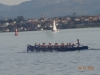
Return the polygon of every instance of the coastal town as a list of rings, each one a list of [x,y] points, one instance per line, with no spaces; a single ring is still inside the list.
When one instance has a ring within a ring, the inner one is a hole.
[[[33,18],[25,20],[27,19],[24,19],[24,16],[17,16],[17,18],[12,19],[10,18],[0,19],[0,32],[14,32],[17,27],[18,31],[34,31],[47,30],[51,30],[51,28],[52,30],[53,20],[55,20],[57,28],[60,29],[66,29],[79,28],[83,28],[96,27],[100,27],[100,17],[99,15],[95,16],[75,16],[77,15],[69,16],[64,16],[49,18],[44,17],[43,13],[39,19]]]

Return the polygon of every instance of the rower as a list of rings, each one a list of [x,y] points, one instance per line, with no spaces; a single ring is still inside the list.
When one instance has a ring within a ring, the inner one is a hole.
[[[70,49],[72,45],[70,44],[72,43],[69,43],[69,47]]]
[[[37,46],[37,44],[36,42],[34,46]]]
[[[68,42],[66,45],[66,48],[70,47],[69,46]]]
[[[40,42],[38,46],[39,46],[40,49],[41,45]]]
[[[42,45],[42,48],[46,48],[46,46],[44,42]]]
[[[58,48],[58,43],[55,43],[54,48]]]
[[[75,41],[72,45],[72,47],[76,46],[76,45]]]
[[[48,48],[52,48],[52,46],[50,42],[48,45]]]
[[[36,50],[37,49],[38,49],[39,46],[36,42],[34,46]]]

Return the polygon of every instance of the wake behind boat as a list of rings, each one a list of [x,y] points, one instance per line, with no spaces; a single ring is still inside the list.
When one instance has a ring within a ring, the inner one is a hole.
[[[53,24],[52,32],[59,32],[59,31],[56,26],[55,20],[54,19]]]
[[[83,50],[88,50],[88,46],[86,46],[80,45],[79,40],[80,39],[77,39],[77,43],[72,43],[74,44],[68,43],[66,45],[63,43],[60,44],[62,45],[58,45],[58,43],[55,43],[55,45],[52,45],[50,42],[47,46],[44,42],[42,45],[35,43],[34,47],[33,45],[29,45],[28,43],[27,48],[27,52],[40,51],[70,51]]]

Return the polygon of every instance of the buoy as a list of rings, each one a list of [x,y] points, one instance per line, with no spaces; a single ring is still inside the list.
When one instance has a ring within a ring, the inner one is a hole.
[[[15,29],[15,36],[18,36],[18,31],[19,30]]]

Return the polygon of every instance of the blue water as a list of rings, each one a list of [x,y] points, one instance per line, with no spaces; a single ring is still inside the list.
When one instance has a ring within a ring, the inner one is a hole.
[[[100,75],[100,41],[99,43],[100,36],[99,31],[100,33],[100,28],[85,28],[81,29],[73,29],[61,30],[57,33],[53,33],[50,31],[37,31],[23,32],[19,32],[18,36],[14,36],[14,32],[6,33],[0,33],[0,75]],[[72,42],[70,43],[76,42],[76,39],[80,39],[80,43],[84,45],[88,45],[89,46],[89,50],[82,51],[64,52],[40,52],[26,53],[26,48],[27,44],[31,44],[34,45],[34,43],[38,43],[42,44],[44,41],[47,45],[49,42],[53,44],[56,42],[60,44],[64,42],[65,43],[67,43]],[[89,65],[95,69],[89,70],[88,69]],[[86,68],[84,71],[83,67],[87,67]],[[79,70],[79,67],[81,67],[81,70]]]

